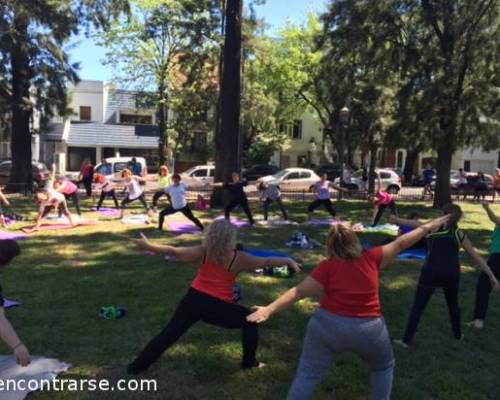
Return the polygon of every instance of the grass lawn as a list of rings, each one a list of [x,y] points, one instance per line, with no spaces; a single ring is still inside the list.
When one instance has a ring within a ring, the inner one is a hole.
[[[66,376],[73,378],[93,378],[102,366],[127,363],[164,326],[195,275],[197,266],[164,262],[160,257],[149,257],[139,253],[119,234],[134,237],[141,230],[156,239],[184,245],[199,242],[200,236],[174,236],[166,232],[161,234],[152,226],[124,225],[115,220],[100,219],[96,226],[63,231],[39,232],[21,243],[23,253],[13,264],[1,272],[0,277],[5,297],[22,301],[24,305],[6,312],[32,354],[58,358],[74,365]],[[295,372],[307,322],[317,303],[306,299],[291,310],[282,313],[262,326],[260,332],[259,359],[269,365],[263,370],[244,372],[239,370],[241,351],[239,332],[221,329],[198,323],[142,377],[158,380],[158,393],[38,393],[29,398],[34,400],[83,399],[284,399]],[[492,295],[487,328],[479,333],[464,326],[465,342],[456,342],[452,338],[443,292],[437,292],[423,317],[415,347],[411,352],[395,349],[397,365],[392,399],[448,399],[453,400],[498,399],[498,378],[500,354],[498,335],[500,327],[500,296]],[[381,289],[382,306],[391,334],[396,338],[402,334],[412,302],[421,262],[397,262],[382,274]],[[369,372],[355,357],[342,355],[328,373],[316,394],[317,399],[367,399]],[[322,251],[298,251],[292,252],[303,260],[304,273],[290,280],[248,275],[240,277],[244,305],[265,304],[302,279],[322,259]],[[465,217],[461,225],[484,256],[493,226],[480,206],[465,204]],[[241,229],[239,240],[247,246],[287,250],[285,244],[294,228],[267,228]],[[464,261],[460,295],[464,323],[471,318],[477,273],[466,256]],[[372,213],[366,203],[352,201],[337,204],[339,216],[354,222],[367,221]],[[111,304],[128,307],[129,315],[116,321],[97,320],[97,311],[102,306]],[[418,211],[425,216],[437,215],[423,203],[401,203],[399,209],[402,216],[410,211]],[[323,243],[326,233],[326,227],[299,227],[303,231]],[[305,220],[305,202],[289,205],[291,216],[298,221]],[[17,212],[34,215],[34,208],[27,202],[14,200]],[[365,234],[361,239],[377,243],[383,241],[384,235]],[[218,213],[196,214],[206,223]],[[90,218],[99,219],[97,213],[87,213]],[[0,354],[8,350],[0,344]]]

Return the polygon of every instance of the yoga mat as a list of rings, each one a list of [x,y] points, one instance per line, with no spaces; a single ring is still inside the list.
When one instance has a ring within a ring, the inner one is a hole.
[[[39,386],[43,381],[49,381],[55,378],[61,373],[66,371],[70,368],[69,364],[61,362],[56,359],[52,359],[34,356],[31,359],[31,363],[26,367],[22,367],[18,365],[14,356],[0,356],[0,381],[4,382],[11,381],[22,381],[25,383],[31,381],[30,386],[36,384],[33,382],[38,382]],[[29,390],[26,384],[21,386],[25,386],[25,390],[18,390],[0,391],[0,397],[3,400],[24,400],[32,390]]]
[[[168,224],[169,230],[170,231],[178,235],[185,234],[191,234],[200,233],[201,231],[197,226],[189,222],[173,221]]]
[[[75,226],[71,226],[69,223],[65,224],[52,224],[42,225],[39,229],[39,231],[47,231],[54,230],[71,229],[76,228],[84,226],[90,226],[95,225],[95,222],[90,220],[78,220],[80,221],[75,221]],[[31,233],[36,232],[33,225],[33,227],[28,227],[21,229],[26,233]]]
[[[396,233],[399,229],[399,225],[389,224],[378,225],[374,227],[362,225],[363,224],[359,223],[352,226],[352,229],[356,231],[363,232],[392,232],[396,231]]]
[[[237,218],[230,218],[230,223],[235,226],[240,228],[243,227],[249,227],[250,225],[250,223],[245,221],[242,221]],[[220,216],[216,218],[215,219],[215,220],[219,220],[224,219],[224,216]]]
[[[144,224],[149,224],[150,222],[149,218],[147,215],[143,214],[139,214],[137,215],[133,215],[125,217],[121,219],[121,222],[125,224],[137,225]]]
[[[300,225],[298,223],[293,221],[287,220],[269,220],[267,221],[258,221],[258,223],[259,225],[275,227],[283,226],[298,225]]]
[[[349,224],[349,222],[348,221],[344,221],[328,219],[312,219],[308,221],[307,220],[306,224],[311,225],[316,225],[331,226],[339,224]]]
[[[4,299],[3,309],[4,308],[6,309],[18,306],[19,306],[22,304],[19,302],[7,299]]]
[[[113,217],[121,215],[120,214],[120,210],[118,209],[101,207],[98,211],[94,206],[91,210],[91,211],[98,212],[102,215],[105,216],[109,216]]]
[[[19,233],[8,232],[0,230],[0,240],[20,240],[28,238],[27,234]]]
[[[412,259],[425,260],[427,255],[427,251],[424,249],[408,249],[399,254],[398,258],[401,260],[407,260]]]
[[[283,252],[270,250],[260,249],[245,248],[243,251],[254,256],[259,257],[287,257],[291,258],[291,256]]]

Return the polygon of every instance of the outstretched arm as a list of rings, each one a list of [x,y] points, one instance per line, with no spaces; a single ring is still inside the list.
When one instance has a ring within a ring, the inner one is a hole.
[[[4,204],[6,206],[10,206],[10,202],[9,201],[0,189],[0,202]]]
[[[482,204],[490,220],[497,225],[500,225],[500,216],[497,216],[490,207],[489,203],[485,202],[482,203]]]
[[[299,285],[287,291],[274,301],[267,306],[263,307],[255,307],[255,312],[247,316],[247,320],[250,322],[261,323],[265,321],[274,314],[275,314],[292,306],[297,302],[306,297],[319,297],[323,295],[324,291],[324,287],[312,277],[306,277]]]
[[[331,188],[338,191],[345,192],[349,192],[349,190],[345,188],[340,187],[340,186],[335,184],[331,182],[330,185]]]
[[[411,226],[409,227],[417,228],[425,224],[424,222],[417,220],[405,219],[394,216],[396,215],[392,215],[389,217],[389,221],[394,224],[400,225]]]
[[[242,251],[238,253],[236,261],[236,267],[239,272],[246,271],[253,271],[260,268],[267,267],[271,267],[287,265],[290,268],[295,272],[300,272],[301,270],[300,265],[296,261],[291,258],[287,257],[257,257]]]
[[[476,251],[472,243],[469,238],[465,236],[462,242],[462,246],[471,257],[476,265],[488,276],[492,284],[493,290],[497,291],[500,290],[500,286],[498,281],[485,260]]]
[[[0,307],[0,338],[8,347],[12,349],[19,365],[23,366],[27,366],[30,362],[30,357],[29,353],[27,349],[21,341],[10,323],[6,317],[4,311],[3,307]]]
[[[174,257],[181,262],[189,263],[192,262],[199,262],[203,258],[204,250],[203,246],[177,247],[166,245],[158,245],[151,242],[147,239],[145,235],[141,234],[141,239],[133,239],[133,241],[138,248],[142,250],[149,251],[156,253],[164,254],[169,256]]]
[[[382,247],[383,251],[383,259],[381,265],[382,268],[393,262],[400,253],[415,244],[428,234],[439,229],[443,225],[447,223],[450,217],[448,214],[425,224],[404,235],[400,236],[394,241]]]

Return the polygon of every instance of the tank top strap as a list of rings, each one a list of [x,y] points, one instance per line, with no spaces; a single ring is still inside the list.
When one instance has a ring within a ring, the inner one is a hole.
[[[235,248],[233,257],[227,269],[229,271],[231,271],[231,269],[236,258],[238,253],[238,249],[237,251]]]

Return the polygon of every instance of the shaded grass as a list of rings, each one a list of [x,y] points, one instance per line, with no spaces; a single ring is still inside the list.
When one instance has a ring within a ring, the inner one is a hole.
[[[128,363],[153,335],[160,330],[171,315],[196,273],[196,266],[165,262],[159,257],[148,257],[136,252],[122,236],[134,237],[142,230],[152,238],[165,240],[173,244],[190,244],[199,242],[200,236],[175,237],[168,233],[157,233],[154,226],[139,227],[121,224],[115,220],[100,220],[98,225],[68,231],[42,232],[21,243],[23,254],[0,275],[5,297],[21,300],[24,306],[8,311],[8,316],[33,354],[55,357],[74,365],[67,377],[92,378],[103,365]],[[265,370],[246,372],[239,371],[241,352],[239,332],[198,324],[152,368],[144,377],[158,379],[159,391],[155,393],[37,393],[31,397],[36,400],[55,399],[280,399],[285,397],[296,368],[307,322],[317,303],[306,299],[291,310],[278,315],[261,328],[259,358],[269,364]],[[500,357],[497,335],[500,324],[498,295],[492,296],[490,316],[486,330],[479,332],[467,330],[465,342],[455,342],[452,338],[443,294],[438,292],[432,300],[422,321],[414,352],[405,352],[395,348],[397,363],[393,399],[498,399],[495,378]],[[419,262],[398,262],[382,275],[381,294],[383,309],[391,334],[401,336],[412,303],[420,266]],[[367,399],[369,372],[360,361],[350,355],[342,355],[319,387],[315,398]],[[247,275],[240,277],[245,305],[265,304],[303,278],[304,274],[289,280]],[[270,228],[240,229],[240,241],[249,246],[287,250],[285,244],[295,228]],[[465,218],[461,225],[485,256],[492,227],[479,206],[464,204]],[[465,257],[460,295],[464,321],[468,319],[472,310],[477,272],[471,268],[470,260]],[[336,204],[339,215],[354,222],[367,221],[372,213],[366,203],[353,201]],[[115,321],[99,321],[96,312],[102,306],[112,304],[128,307],[128,317]],[[322,250],[300,251],[291,252],[302,259],[305,273],[310,272],[322,257]],[[399,205],[401,215],[415,210],[425,216],[438,215],[423,203]],[[301,230],[322,243],[326,235],[326,227],[300,226]],[[291,215],[298,221],[306,220],[305,203],[289,204]],[[27,201],[17,201],[16,211],[33,215],[34,210]],[[362,234],[362,240],[380,244],[386,236],[378,234]],[[214,211],[197,215],[207,222],[220,213]]]

